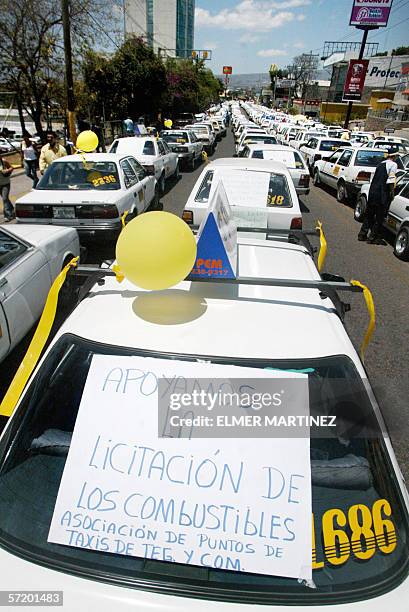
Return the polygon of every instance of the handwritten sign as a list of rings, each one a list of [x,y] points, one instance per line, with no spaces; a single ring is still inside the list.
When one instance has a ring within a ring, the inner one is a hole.
[[[230,206],[243,206],[262,207],[266,206],[267,196],[269,188],[270,176],[270,172],[259,172],[255,171],[245,172],[241,169],[237,170],[233,170],[224,171],[221,178],[226,191],[227,196]]]
[[[182,392],[185,378],[212,378],[215,385],[218,379],[249,377],[268,379],[299,378],[305,381],[305,403],[308,411],[308,378],[302,374],[215,364],[137,357],[99,355],[93,357],[82,398],[48,536],[50,542],[104,552],[230,570],[274,575],[310,580],[312,573],[311,480],[309,438],[273,439],[190,439],[158,438],[158,377],[164,377],[178,392]]]

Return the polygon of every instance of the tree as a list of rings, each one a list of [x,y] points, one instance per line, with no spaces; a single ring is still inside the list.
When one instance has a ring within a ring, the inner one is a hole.
[[[16,92],[18,104],[26,109],[33,119],[38,133],[42,135],[43,131],[42,120],[46,101],[53,83],[61,82],[61,76],[64,72],[63,48],[61,27],[62,21],[60,0],[0,0],[0,72],[2,81]],[[73,38],[76,51],[80,55],[84,48],[92,45],[101,33],[95,26],[95,15],[101,16],[109,12],[109,6],[101,0],[80,0],[71,5],[70,16],[72,24]]]
[[[167,76],[168,90],[165,103],[165,107],[167,112],[170,116],[174,116],[181,112],[189,112],[196,113],[205,110],[213,102],[217,101],[219,96],[223,92],[224,87],[221,81],[214,76],[211,70],[207,69],[204,61],[193,62],[190,60],[168,59],[167,64]]]
[[[409,55],[409,46],[402,46],[392,50],[392,55],[396,56],[401,55]]]
[[[294,90],[302,99],[306,98],[314,76],[318,67],[318,56],[311,54],[302,54],[293,58],[293,65],[286,67],[290,77],[294,82]]]
[[[94,51],[89,51],[86,55],[82,65],[82,89],[80,105],[82,112],[94,116],[104,116],[109,119],[124,119],[127,115],[137,119],[140,115],[149,115],[154,119],[153,115],[161,108],[163,96],[167,90],[167,77],[166,68],[163,62],[141,38],[133,37],[128,39],[111,57]]]

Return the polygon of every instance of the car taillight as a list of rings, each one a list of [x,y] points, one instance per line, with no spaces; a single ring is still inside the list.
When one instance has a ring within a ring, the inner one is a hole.
[[[315,154],[314,157],[314,162],[319,160],[321,159],[321,155],[319,154]]]
[[[188,224],[192,225],[193,223],[193,212],[189,210],[184,210],[182,214],[182,219]]]
[[[359,172],[356,178],[356,182],[366,182],[370,181],[371,175],[371,173],[369,172],[362,171],[360,172]]]
[[[40,205],[16,204],[16,218],[52,218],[52,206]]]
[[[299,186],[302,187],[309,187],[310,177],[310,175],[306,174],[302,174],[300,177],[299,182]]]
[[[111,218],[115,218],[119,217],[119,213],[117,208],[115,205],[107,204],[102,204],[98,205],[92,205],[76,206],[76,217],[82,219],[100,218],[104,219]]]
[[[154,165],[143,165],[143,167],[148,174],[150,175],[154,175],[155,173],[155,169]]]
[[[302,229],[302,217],[297,217],[292,219],[290,229]]]

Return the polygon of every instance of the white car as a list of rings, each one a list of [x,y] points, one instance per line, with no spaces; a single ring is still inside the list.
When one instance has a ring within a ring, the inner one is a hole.
[[[346,148],[335,151],[329,158],[316,161],[313,168],[314,185],[325,184],[336,189],[338,202],[344,202],[357,197],[363,184],[370,182],[371,178],[377,167],[385,158],[384,151],[379,149],[359,148]]]
[[[302,145],[308,142],[310,138],[317,137],[317,138],[325,136],[325,132],[316,130],[312,130],[302,131],[298,132],[294,139],[290,139],[288,143],[290,147],[291,146],[299,150]]]
[[[77,232],[70,228],[58,228],[35,225],[11,225],[0,228],[0,363],[26,334],[41,315],[51,285],[62,269],[72,258],[80,256],[80,246]]]
[[[395,196],[391,203],[383,226],[395,235],[394,254],[400,259],[404,261],[409,261],[409,171],[399,172],[395,187]],[[354,213],[355,219],[360,222],[364,221],[365,212],[367,207],[370,184],[365,184],[362,188],[357,200]]]
[[[388,152],[398,153],[404,155],[409,153],[409,147],[406,145],[401,143],[383,139],[376,139],[368,142],[363,145],[362,148],[378,148]]]
[[[130,215],[129,219],[143,212],[150,207],[155,208],[159,202],[159,191],[154,176],[149,175],[136,159],[130,155],[109,153],[92,153],[84,156],[76,155],[67,156],[54,161],[48,168],[35,188],[16,201],[16,223],[37,223],[74,227],[83,238],[93,238],[100,237],[108,240],[116,238],[122,227],[121,218],[126,211]]]
[[[297,194],[288,170],[282,163],[257,159],[228,158],[219,158],[206,166],[199,177],[186,203],[182,216],[187,223],[199,226],[206,213],[208,204],[214,193],[218,183],[222,181],[234,216],[239,225],[245,226],[248,219],[255,215],[266,217],[267,227],[279,229],[302,229],[302,218]]]
[[[200,162],[202,158],[203,144],[197,137],[193,130],[189,130],[167,130],[160,133],[161,138],[165,141],[171,150],[178,155],[180,164],[184,164],[194,170],[197,162]]]
[[[180,175],[178,155],[171,150],[164,140],[151,137],[138,137],[133,136],[115,139],[109,150],[109,153],[115,153],[132,155],[146,171],[150,175],[154,176],[159,186],[160,193],[164,194],[165,188],[166,180],[170,178],[179,179]]]
[[[296,244],[239,238],[238,251],[241,275],[252,280],[229,287],[186,280],[167,291],[149,292],[107,276],[93,288],[60,328],[30,380],[0,439],[0,561],[3,587],[8,592],[61,591],[68,611],[163,612],[231,612],[250,611],[377,612],[406,610],[409,599],[408,554],[409,496],[378,404],[364,368],[331,299],[307,249]],[[311,502],[296,497],[301,480],[294,477],[289,487],[281,471],[268,463],[268,446],[284,472],[287,463],[300,460],[290,455],[295,440],[287,439],[288,454],[278,459],[274,447],[283,441],[253,439],[252,454],[248,454],[248,442],[229,433],[229,439],[189,440],[188,459],[195,474],[198,457],[204,456],[209,467],[224,465],[222,482],[229,492],[238,468],[229,458],[235,444],[243,466],[243,478],[252,478],[257,492],[261,483],[258,473],[247,473],[249,461],[258,460],[277,485],[232,507],[224,493],[216,497],[206,488],[207,499],[202,504],[203,489],[187,488],[188,466],[180,473],[175,471],[183,459],[184,440],[170,439],[172,463],[167,452],[158,452],[155,465],[150,458],[158,442],[157,428],[151,439],[137,435],[145,417],[137,400],[130,419],[128,384],[139,390],[143,376],[145,394],[151,393],[159,368],[178,370],[177,389],[184,389],[185,380],[198,370],[216,386],[223,366],[235,368],[235,377],[267,376],[270,371],[281,371],[284,377],[302,376],[312,414],[335,424],[320,436],[307,435],[311,477]],[[278,577],[263,572],[238,570],[235,560],[243,546],[254,567],[255,547],[274,554],[282,541],[287,549],[295,536],[292,520],[276,511],[280,487],[287,505],[298,504],[301,520],[313,523],[311,551],[312,580]],[[204,537],[185,551],[204,554],[202,564],[175,563],[170,553],[200,529]],[[49,533],[58,495],[66,510],[57,524],[72,544],[58,543]],[[87,477],[69,482],[63,475],[75,458],[95,483],[90,489]],[[126,505],[129,519],[119,522],[119,503],[128,485],[133,492]],[[147,488],[150,496],[142,519],[136,516],[137,500],[145,503]],[[109,379],[98,374],[98,362],[112,369]],[[100,399],[107,383],[109,395],[103,406],[92,397],[95,392]],[[109,441],[106,436],[108,407],[112,407]],[[107,545],[117,540],[118,555],[107,551]],[[163,551],[163,528],[172,542]],[[141,454],[151,465],[148,481]],[[261,514],[268,494],[272,510]],[[82,402],[92,407],[92,416],[81,407]],[[164,499],[157,512],[153,500]],[[176,512],[184,495],[183,514]],[[58,601],[58,594],[50,594],[50,603]]]
[[[299,147],[300,152],[302,153],[309,169],[312,175],[314,165],[317,160],[329,158],[337,149],[341,148],[350,147],[349,142],[341,139],[331,138],[321,136],[310,138],[307,142]]]
[[[255,139],[257,138],[272,143],[277,142],[274,136],[270,135],[265,132],[261,131],[255,131],[250,129],[243,132],[239,141],[236,146],[236,155],[240,155],[241,152],[246,145],[247,144],[252,141],[253,137]]]
[[[204,151],[209,155],[213,155],[216,147],[216,138],[214,132],[212,128],[208,123],[203,121],[199,123],[190,125],[186,125],[186,129],[194,132],[198,140],[202,143]]]
[[[264,144],[261,142],[249,142],[242,151],[241,157],[248,158],[270,160],[276,162],[280,162],[284,164],[290,173],[295,188],[298,195],[307,195],[309,192],[310,174],[303,158],[299,151],[293,148],[284,145],[272,144]]]

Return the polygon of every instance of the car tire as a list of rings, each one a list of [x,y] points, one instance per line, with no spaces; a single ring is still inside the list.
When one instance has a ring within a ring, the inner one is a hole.
[[[190,168],[193,172],[194,171],[196,166],[196,161],[195,156],[193,153],[192,156],[190,163]]]
[[[59,292],[58,301],[58,306],[59,310],[65,310],[69,306],[74,304],[78,297],[80,287],[77,281],[77,278],[72,275],[67,275],[66,279]],[[62,269],[75,257],[72,255],[67,256],[63,264]]]
[[[149,209],[153,210],[157,210],[160,209],[160,192],[158,184],[157,186],[156,184],[154,196],[149,206]]]
[[[158,183],[159,185],[160,194],[164,194],[165,190],[165,184],[166,182],[165,175],[163,172],[160,178]]]
[[[313,184],[316,186],[320,185],[321,181],[320,182],[319,172],[317,168],[314,171],[313,180]]]
[[[394,255],[399,259],[403,261],[409,261],[409,226],[404,226],[400,228],[400,229],[396,237],[394,248]]]
[[[366,197],[362,194],[358,196],[354,211],[354,217],[357,222],[363,222],[364,220],[367,206],[367,202]]]
[[[337,190],[336,197],[337,201],[341,203],[345,203],[347,199],[347,194],[345,182],[342,180],[338,182],[337,186]]]

